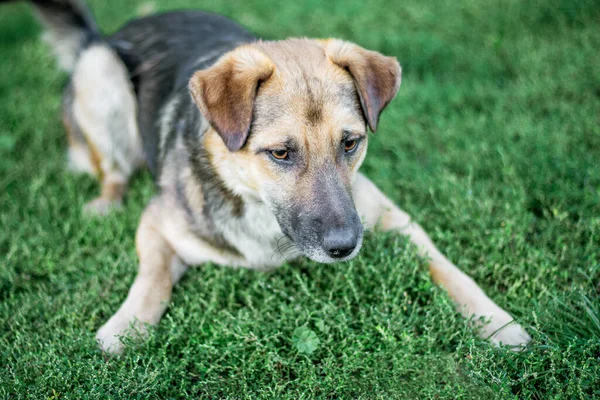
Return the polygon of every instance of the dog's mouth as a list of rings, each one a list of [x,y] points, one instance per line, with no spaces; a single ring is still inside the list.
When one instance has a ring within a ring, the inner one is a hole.
[[[303,251],[304,254],[310,259],[316,262],[323,263],[331,263],[348,261],[352,259],[359,253],[362,246],[362,238],[363,240],[362,233],[357,240],[356,245],[350,249],[342,249],[328,250],[321,248],[310,248]]]
[[[278,223],[286,238],[293,243],[298,252],[314,261],[322,263],[330,263],[350,260],[358,254],[362,245],[363,235],[363,226],[354,204],[350,191],[343,186],[338,176],[334,175],[327,179],[322,175],[313,186],[312,195],[308,199],[302,198],[278,203],[273,201],[272,207]]]
[[[314,230],[308,235],[302,235],[300,231],[296,234],[285,231],[283,232],[288,242],[279,248],[282,256],[286,253],[290,254],[295,252],[297,255],[301,254],[316,262],[323,263],[330,263],[347,261],[352,259],[359,253],[362,246],[363,238],[362,224],[350,231],[343,231],[339,229],[328,230],[325,234],[318,234],[318,231]]]

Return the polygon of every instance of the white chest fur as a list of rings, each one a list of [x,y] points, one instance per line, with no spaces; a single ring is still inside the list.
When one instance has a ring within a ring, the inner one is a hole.
[[[290,241],[282,232],[274,214],[265,203],[257,201],[246,201],[243,214],[241,217],[222,222],[221,232],[227,241],[235,246],[247,261],[249,267],[258,268],[272,268],[278,266],[286,260],[299,256],[298,252],[291,245]]]
[[[202,239],[192,231],[185,211],[178,202],[173,190],[165,187],[162,195],[154,201],[150,208],[154,209],[160,224],[161,231],[181,259],[188,265],[195,265],[207,262],[212,262],[226,266],[259,269],[270,269],[280,266],[284,261],[298,257],[300,254],[287,237],[283,235],[275,217],[267,205],[261,202],[246,202],[242,216],[226,219],[220,219],[218,223],[218,231],[228,243],[237,249],[239,254],[213,246],[209,242]]]

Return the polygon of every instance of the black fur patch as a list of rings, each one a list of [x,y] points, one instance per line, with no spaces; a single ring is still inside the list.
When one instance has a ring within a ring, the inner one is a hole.
[[[254,41],[255,37],[244,28],[223,16],[201,11],[177,11],[147,17],[131,21],[115,34],[109,37],[109,42],[123,60],[129,70],[138,100],[138,124],[148,165],[155,178],[159,177],[160,169],[159,149],[160,143],[159,120],[160,111],[172,93],[186,89],[189,79],[196,70],[203,69],[211,65],[223,54],[241,44]]]

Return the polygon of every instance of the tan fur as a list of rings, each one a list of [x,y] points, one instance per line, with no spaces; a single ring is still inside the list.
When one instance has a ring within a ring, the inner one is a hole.
[[[401,69],[397,60],[392,57],[386,57],[378,53],[364,49],[352,43],[334,39],[324,41],[325,52],[332,62],[342,68],[347,68],[355,81],[364,111],[371,130],[376,131],[380,113],[395,96],[400,86],[401,80]]]
[[[354,132],[361,137],[366,137],[364,122],[357,116],[356,110],[359,105],[341,96],[343,89],[351,93],[355,90],[352,77],[328,60],[321,44],[317,41],[297,40],[290,42],[258,43],[261,54],[269,56],[269,61],[259,60],[265,64],[274,63],[276,68],[269,78],[261,84],[259,97],[255,100],[255,115],[269,114],[276,109],[277,116],[267,120],[258,118],[254,123],[255,128],[245,147],[232,153],[214,133],[208,133],[205,144],[212,156],[213,163],[233,192],[263,198],[274,192],[286,197],[303,196],[310,190],[310,184],[321,170],[323,164],[329,163],[341,142],[344,130]],[[260,149],[272,149],[282,147],[289,138],[295,140],[300,145],[300,150],[310,155],[304,174],[297,180],[282,179],[278,176],[279,172],[270,160],[262,154],[256,155]],[[329,100],[320,106],[320,120],[305,123],[315,97]],[[360,150],[361,154],[346,172],[346,180],[350,185],[351,177],[362,161],[366,148],[366,139]],[[299,67],[293,59],[296,53],[301,53],[306,63]],[[318,76],[318,80],[306,82],[305,76]],[[205,75],[212,76],[214,72],[212,67]],[[198,72],[192,79],[193,83],[202,72]],[[306,95],[307,89],[312,90],[312,97]],[[198,103],[201,109],[205,107],[205,103]]]
[[[218,131],[230,151],[237,151],[242,147],[249,132],[257,86],[272,74],[274,67],[270,60],[253,46],[242,46],[227,54],[212,67],[206,70],[199,71],[191,78],[189,88],[195,100],[203,114]]]
[[[430,258],[430,269],[434,280],[446,288],[464,315],[492,319],[489,325],[483,325],[482,334],[496,342],[518,345],[528,342],[530,336],[518,325],[514,324],[495,332],[513,318],[490,300],[474,282],[441,254],[423,230],[379,191],[371,182],[357,172],[365,156],[367,146],[366,123],[375,131],[381,111],[399,90],[401,69],[397,61],[353,44],[335,40],[319,41],[304,39],[294,39],[279,42],[259,42],[241,47],[225,55],[212,67],[195,73],[188,85],[194,100],[211,125],[202,129],[202,146],[207,151],[211,166],[226,186],[222,201],[242,204],[243,212],[232,211],[233,217],[215,222],[223,241],[235,245],[235,249],[220,245],[204,237],[203,213],[207,204],[200,182],[196,181],[189,164],[185,164],[190,154],[180,138],[165,160],[160,182],[161,193],[145,211],[136,239],[140,260],[140,271],[125,302],[117,312],[99,331],[97,337],[103,349],[113,352],[122,351],[119,335],[127,334],[132,327],[144,334],[144,323],[156,324],[165,310],[173,285],[185,270],[185,266],[208,262],[245,268],[266,268],[280,265],[282,261],[299,256],[298,250],[275,257],[278,239],[285,238],[270,206],[274,202],[290,205],[308,203],[328,193],[320,192],[315,184],[326,172],[354,196],[354,204],[368,228],[380,224],[384,230],[396,230],[409,236],[421,254]],[[268,150],[286,149],[291,142],[300,164],[291,172],[272,160]],[[363,139],[352,158],[340,158],[344,137]],[[177,181],[182,183],[187,202],[184,206],[179,199]],[[306,254],[317,261],[321,255]],[[171,116],[166,114],[162,121],[166,124]],[[336,206],[336,199],[327,199]],[[247,135],[252,124],[252,135]]]
[[[126,300],[120,308],[98,332],[97,337],[104,347],[114,352],[120,352],[123,346],[116,334],[144,335],[146,331],[146,324],[157,324],[166,308],[171,296],[173,283],[171,265],[179,266],[179,260],[156,225],[155,207],[149,206],[141,221],[136,234],[136,245],[139,258],[139,272],[130,290]]]
[[[475,322],[481,327],[482,336],[490,339],[493,343],[517,346],[527,343],[531,338],[520,325],[516,324],[511,316],[492,301],[471,278],[461,271],[438,250],[421,226],[411,220],[410,216],[393,204],[393,202],[383,195],[376,186],[360,173],[354,186],[355,196],[355,202],[357,209],[364,219],[367,226],[374,227],[379,226],[385,231],[394,230],[408,236],[421,255],[429,258],[430,272],[434,281],[445,288],[463,315],[467,318],[473,317]]]
[[[99,164],[95,158],[93,157],[85,140],[75,133],[77,129],[67,112],[63,112],[63,123],[65,127],[67,139],[69,144],[68,157],[69,167],[72,171],[86,173],[97,177],[99,173]]]

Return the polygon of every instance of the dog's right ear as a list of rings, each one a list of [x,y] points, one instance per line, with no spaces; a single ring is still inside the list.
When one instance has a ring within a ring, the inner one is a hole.
[[[226,54],[213,66],[205,70],[197,71],[192,77],[189,83],[189,87],[192,97],[202,113],[213,127],[219,134],[230,151],[237,151],[243,147],[248,137],[256,94],[258,86],[272,75],[275,68],[271,60],[259,50],[250,46],[242,46]]]

